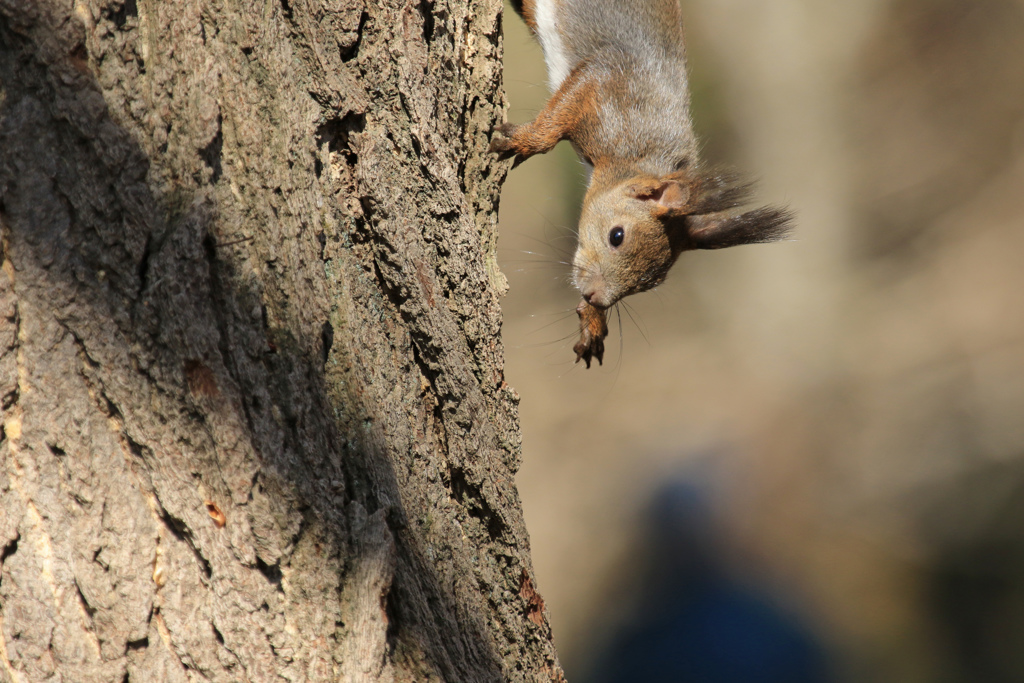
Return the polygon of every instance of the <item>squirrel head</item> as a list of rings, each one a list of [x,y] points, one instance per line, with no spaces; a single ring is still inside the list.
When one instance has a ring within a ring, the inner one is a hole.
[[[684,169],[660,177],[641,175],[610,184],[593,182],[584,199],[579,228],[579,241],[573,264],[573,280],[586,301],[597,308],[608,308],[624,297],[650,289],[662,283],[681,252],[692,249],[714,249],[743,244],[773,241],[786,235],[791,214],[784,209],[765,207],[736,215],[731,210],[746,202],[753,187],[734,174],[722,172],[700,172]]]

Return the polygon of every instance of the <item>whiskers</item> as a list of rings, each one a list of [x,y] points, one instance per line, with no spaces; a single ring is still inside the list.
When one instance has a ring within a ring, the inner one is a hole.
[[[524,320],[540,323],[520,333],[519,343],[509,344],[508,348],[517,350],[550,348],[550,352],[542,356],[554,365],[564,367],[565,371],[560,377],[574,371],[577,365],[584,366],[574,360],[573,346],[580,338],[581,333],[580,320],[575,308],[565,308],[549,313],[538,313],[518,317],[518,328],[523,329]],[[607,310],[606,315],[615,319],[614,323],[608,322],[618,330],[618,353],[613,363],[610,357],[607,366],[614,366],[615,384],[624,364],[627,327],[633,327],[647,346],[651,347],[651,332],[639,311],[627,301],[621,300]],[[593,368],[601,367],[594,363]]]
[[[498,257],[499,265],[508,272],[525,272],[535,270],[554,269],[559,272],[559,279],[566,272],[571,272],[573,256],[575,249],[575,231],[565,226],[557,224],[547,219],[537,210],[538,216],[544,224],[544,237],[520,231],[509,231],[502,228]],[[508,246],[511,241],[520,242],[514,247]],[[532,243],[524,246],[521,241]]]
[[[550,315],[556,316],[554,320],[542,325],[528,333],[530,335],[537,335],[571,318],[575,318],[575,309],[566,309]],[[577,332],[575,330],[561,337],[542,342],[533,343],[526,345],[521,345],[517,348],[537,348],[561,343],[577,336]],[[539,317],[535,314],[528,317],[532,318]]]
[[[626,312],[627,316],[636,328],[647,345],[650,347],[649,331],[646,325],[638,311],[623,299],[616,304],[617,314],[620,308]],[[620,347],[622,338],[621,313],[619,313]]]
[[[560,281],[571,278],[572,262],[550,257],[542,253],[528,250],[499,250],[499,262],[503,271],[511,273],[523,273],[543,271],[555,271],[554,279]],[[530,258],[509,258],[502,256],[502,252]]]
[[[587,277],[601,272],[600,265],[595,258],[587,256],[584,252],[579,252],[574,256],[573,266],[567,282],[578,289],[580,276]]]
[[[525,232],[503,231],[498,261],[507,274],[533,272],[531,277],[516,277],[504,306],[506,315],[505,340],[509,351],[532,351],[524,355],[532,363],[549,364],[562,370],[557,376],[566,376],[582,363],[575,363],[575,346],[585,333],[576,308],[579,302],[577,282],[605,273],[600,255],[577,250],[575,230],[547,221],[547,234]],[[620,375],[625,355],[624,327],[634,326],[647,345],[651,343],[649,330],[635,307],[628,302],[619,300],[605,315],[615,315],[615,322],[607,321],[610,326],[618,328],[619,343],[609,340],[609,346],[618,348],[617,358],[613,361],[610,356],[615,353],[609,347],[608,369],[614,366],[612,386]],[[561,281],[564,287],[553,288],[546,277],[537,277],[538,271],[542,273],[555,271],[553,279]],[[568,296],[574,296],[575,300],[571,306],[564,307]],[[547,353],[538,353],[536,349],[549,349]],[[537,300],[551,302],[547,307]]]

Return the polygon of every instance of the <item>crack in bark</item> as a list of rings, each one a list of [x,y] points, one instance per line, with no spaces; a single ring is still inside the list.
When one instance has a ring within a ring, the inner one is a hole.
[[[21,536],[20,532],[16,532],[15,537],[5,544],[2,550],[0,550],[0,585],[2,585],[3,576],[2,571],[4,564],[8,558],[12,556],[17,552]]]
[[[492,541],[496,541],[502,537],[506,530],[506,524],[497,513],[489,504],[480,486],[469,481],[466,471],[462,468],[454,466],[450,468],[449,479],[452,500],[463,506],[470,517],[475,519],[483,525]]]
[[[169,531],[180,541],[184,542],[191,550],[203,574],[208,582],[212,577],[212,568],[210,562],[204,557],[196,544],[191,530],[185,521],[176,517],[166,510],[157,499],[159,510],[159,517]]]
[[[125,652],[134,651],[139,651],[147,649],[149,646],[149,640],[148,635],[140,639],[126,641]]]
[[[266,579],[268,583],[274,586],[276,590],[282,594],[285,593],[282,583],[283,576],[280,565],[280,560],[271,565],[269,565],[256,554],[255,562],[255,566]]]
[[[365,25],[370,16],[365,10],[361,13],[356,32],[355,30],[356,37],[353,43],[347,46],[343,45],[339,46],[339,57],[343,63],[351,61],[358,57]]]
[[[206,165],[210,170],[212,174],[210,180],[211,185],[217,183],[222,174],[222,158],[223,139],[222,114],[218,112],[217,119],[217,131],[210,143],[200,151],[200,155]]]
[[[429,49],[430,44],[433,38],[435,26],[435,19],[433,15],[434,4],[433,0],[421,0],[419,6],[419,10],[423,18],[423,32],[424,42]]]
[[[20,387],[16,385],[15,388],[0,398],[0,409],[6,411],[12,408],[16,404],[18,403],[20,396]]]
[[[191,666],[184,660],[188,653],[179,654],[173,644],[170,632],[160,611],[159,607],[154,606],[153,612],[151,617],[162,642],[171,656],[182,668],[187,679],[188,677],[187,671],[191,670],[196,671],[195,666]],[[204,679],[209,679],[201,672],[196,672],[202,675]]]
[[[243,660],[231,647],[227,645],[223,634],[212,620],[210,625],[216,641],[234,660],[234,664],[222,665],[225,669],[229,671],[237,666],[243,672],[242,680],[249,680],[248,670]]]
[[[92,618],[96,614],[97,609],[92,607],[85,597],[77,580],[75,580],[74,583],[79,603],[82,610],[88,618],[89,622],[87,630],[93,630]]]
[[[105,7],[100,10],[102,14],[109,14],[110,19],[112,20],[116,28],[123,29],[129,18],[138,16],[137,0],[124,0],[119,9],[113,10],[109,7]]]
[[[505,480],[495,425],[514,434],[517,426],[501,395],[481,393],[479,377],[498,362],[478,347],[495,348],[497,305],[479,268],[476,229],[486,233],[495,190],[489,157],[467,169],[463,157],[483,150],[457,124],[479,132],[501,113],[496,92],[497,49],[480,54],[472,31],[493,32],[497,3],[436,0],[328,3],[322,7],[284,0],[261,16],[186,2],[169,16],[135,0],[112,0],[96,22],[74,54],[89,67],[62,81],[64,52],[42,60],[43,37],[64,51],[63,25],[78,28],[74,10],[52,5],[57,22],[0,49],[4,75],[14,74],[7,106],[34,97],[45,122],[29,128],[56,137],[29,148],[26,166],[57,163],[52,183],[77,201],[70,228],[54,223],[29,236],[73,247],[68,269],[44,272],[31,286],[69,286],[71,314],[38,297],[41,323],[63,314],[77,346],[62,342],[74,381],[92,395],[61,420],[85,414],[113,449],[119,441],[127,472],[144,498],[124,519],[153,555],[153,584],[135,571],[139,593],[148,600],[150,631],[133,630],[124,645],[136,681],[172,655],[190,679],[233,677],[247,664],[255,681],[304,670],[309,680],[326,680],[348,646],[345,630],[368,625],[374,665],[394,667],[398,681],[441,667],[451,680],[526,680],[552,646],[517,624],[511,598],[479,599],[480,587],[490,586],[493,596],[516,587],[502,577],[501,552],[527,563],[525,547],[495,536],[524,537],[517,501],[485,478],[494,469]],[[226,475],[249,513],[227,532],[210,536],[193,488]],[[196,382],[182,382],[182,363],[191,358],[208,365],[222,396],[189,396]],[[379,524],[390,539],[361,540],[347,507],[356,501],[380,512]],[[84,476],[103,477],[71,436],[53,443]],[[258,281],[263,301],[274,301],[274,354],[263,347],[269,328],[245,286]],[[202,225],[179,219],[196,195],[205,191],[218,214]],[[229,610],[251,598],[258,625],[251,636],[235,629]],[[207,233],[253,234],[244,248],[214,252]],[[106,589],[81,575],[82,608],[105,605]],[[439,521],[420,532],[406,527],[423,507]],[[319,538],[321,518],[331,518],[324,559],[309,546]],[[103,582],[123,580],[111,545],[109,576],[86,564]],[[183,579],[190,596],[161,588],[173,570]],[[311,132],[324,117],[330,120],[317,131],[320,165],[313,169]],[[128,177],[118,159],[148,162],[139,176]],[[355,620],[342,600],[356,595],[366,620]],[[152,35],[167,35],[179,48],[157,52]],[[471,114],[460,111],[467,92],[483,92]],[[53,530],[57,555],[78,547]],[[135,52],[147,54],[151,76],[140,77]],[[201,571],[194,574],[185,548],[170,541],[172,535],[189,546]],[[229,611],[209,613],[223,586]],[[38,355],[28,355],[32,385],[40,380]],[[482,196],[461,198],[469,173]],[[38,61],[31,77],[18,75],[19,63]],[[105,634],[107,613],[101,608],[94,625]],[[141,601],[131,620],[134,629],[148,606]],[[451,457],[461,462],[453,478],[444,466]],[[219,138],[209,123],[223,109]],[[31,269],[32,245],[17,257]],[[93,281],[98,264],[106,269],[104,283]],[[259,34],[277,38],[247,47]],[[364,373],[367,355],[380,365]],[[240,662],[233,665],[216,640]],[[27,401],[27,387],[11,403]]]

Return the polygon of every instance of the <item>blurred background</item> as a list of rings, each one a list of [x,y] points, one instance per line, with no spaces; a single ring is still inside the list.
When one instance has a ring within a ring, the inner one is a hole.
[[[568,144],[513,170],[501,200],[499,258],[512,287],[504,301],[507,378],[520,394],[525,463],[519,476],[537,576],[571,683],[627,681],[754,682],[837,681],[979,683],[1024,681],[1024,0],[681,0],[687,31],[695,121],[707,160],[740,168],[760,180],[760,200],[792,206],[799,218],[792,241],[683,255],[662,287],[628,299],[612,317],[604,367],[573,365],[578,295],[568,281],[574,229],[585,178]],[[548,97],[542,53],[509,8],[505,20],[506,85],[513,123],[531,119]]]

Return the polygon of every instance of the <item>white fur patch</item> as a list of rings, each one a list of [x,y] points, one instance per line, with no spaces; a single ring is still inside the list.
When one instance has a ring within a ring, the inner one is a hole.
[[[558,30],[558,23],[557,12],[558,0],[537,0],[535,7],[535,19],[537,27],[537,31],[544,54],[549,76],[549,87],[552,92],[556,90],[570,73],[571,67]]]

